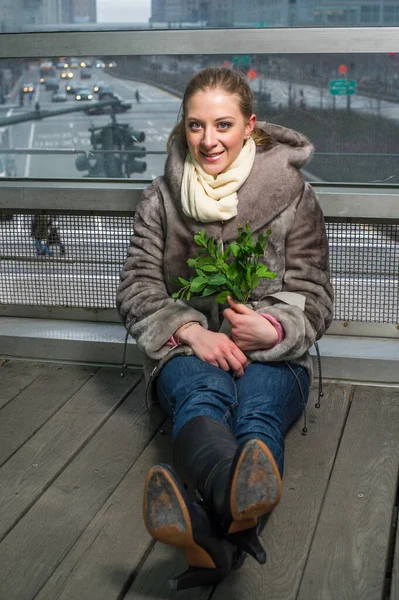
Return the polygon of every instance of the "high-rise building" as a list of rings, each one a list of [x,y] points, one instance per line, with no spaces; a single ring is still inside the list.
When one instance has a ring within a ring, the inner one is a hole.
[[[393,0],[262,0],[248,0],[244,3],[240,0],[234,0],[234,20],[235,26],[268,26],[272,27],[279,26],[363,26],[394,25],[399,24],[399,0]]]
[[[163,23],[167,21],[166,16],[165,8],[166,0],[152,0],[151,9],[151,22],[156,23]]]
[[[21,16],[24,11],[24,4],[23,0],[0,0],[0,33],[7,32],[15,31],[19,31],[22,27]]]
[[[316,26],[356,26],[379,25],[399,25],[399,0],[241,0],[152,0],[152,22],[166,22],[172,25],[187,23],[217,27],[263,27]]]

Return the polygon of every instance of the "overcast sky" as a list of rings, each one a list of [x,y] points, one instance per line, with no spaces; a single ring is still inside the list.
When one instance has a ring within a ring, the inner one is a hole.
[[[148,22],[150,15],[150,10],[151,0],[97,0],[97,18],[98,22]]]

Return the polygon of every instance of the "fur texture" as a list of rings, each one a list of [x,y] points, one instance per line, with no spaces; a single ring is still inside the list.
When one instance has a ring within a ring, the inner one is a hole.
[[[173,281],[179,276],[188,278],[192,273],[185,261],[197,251],[192,236],[204,227],[207,234],[215,237],[226,245],[237,237],[237,226],[249,223],[255,236],[271,227],[272,231],[265,253],[264,261],[270,269],[279,273],[275,279],[262,280],[251,299],[254,310],[272,315],[281,322],[285,332],[285,339],[272,349],[248,352],[248,359],[255,361],[269,361],[290,360],[305,365],[311,375],[311,361],[307,351],[317,338],[321,337],[331,322],[333,305],[333,292],[329,277],[328,246],[323,216],[316,196],[311,186],[304,182],[300,169],[312,155],[313,147],[302,134],[274,124],[262,123],[262,128],[269,134],[270,142],[267,147],[258,146],[254,165],[248,178],[238,192],[238,215],[227,222],[215,222],[204,224],[184,215],[179,197],[186,151],[176,138],[166,164],[164,176],[157,178],[144,192],[135,214],[135,227],[117,295],[117,307],[121,320],[135,338],[144,355],[146,377],[155,366],[159,367],[176,354],[192,354],[191,348],[183,345],[171,350],[165,343],[179,327],[189,321],[197,321],[205,327],[217,332],[221,323],[221,310],[212,298],[192,298],[189,303],[173,300],[170,295],[180,286]],[[304,297],[304,309],[271,296],[281,291],[298,293]]]

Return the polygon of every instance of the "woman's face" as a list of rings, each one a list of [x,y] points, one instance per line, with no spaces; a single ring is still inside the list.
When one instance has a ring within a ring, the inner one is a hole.
[[[207,91],[200,91],[193,95],[188,102],[186,108],[185,129],[188,147],[192,156],[200,165],[206,173],[215,176],[227,169],[237,158],[243,146],[244,142],[252,132],[257,118],[254,114],[248,119],[243,116],[240,109],[238,97],[234,94],[230,94],[220,89],[212,89]]]

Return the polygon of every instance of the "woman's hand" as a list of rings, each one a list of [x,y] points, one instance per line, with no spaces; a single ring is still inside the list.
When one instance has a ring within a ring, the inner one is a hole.
[[[278,339],[278,333],[274,326],[266,319],[254,311],[243,304],[236,302],[229,295],[227,299],[230,307],[223,311],[224,317],[230,322],[232,341],[244,352],[254,350],[268,349],[274,346]]]
[[[212,365],[220,368],[226,371],[233,371],[237,377],[242,376],[247,365],[247,359],[245,355],[229,337],[222,333],[217,333],[204,329],[200,324],[196,324],[184,329],[179,335],[179,330],[174,334],[178,336],[180,342],[187,344],[191,347],[196,357]]]

